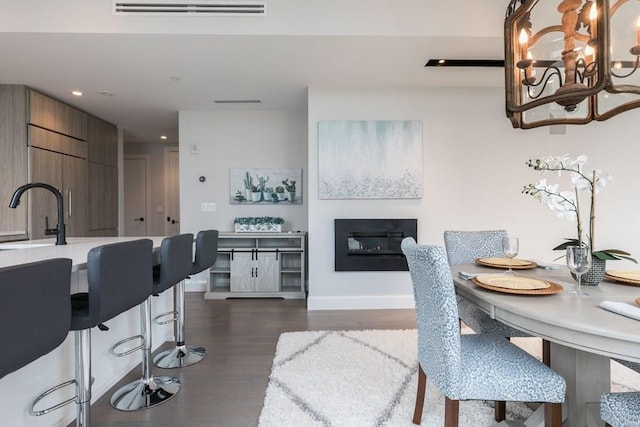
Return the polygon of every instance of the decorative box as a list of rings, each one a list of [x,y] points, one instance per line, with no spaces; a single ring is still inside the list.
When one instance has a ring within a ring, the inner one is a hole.
[[[281,224],[241,224],[235,223],[235,232],[281,232]]]

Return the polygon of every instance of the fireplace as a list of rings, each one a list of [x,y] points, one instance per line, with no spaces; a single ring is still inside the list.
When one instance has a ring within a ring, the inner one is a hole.
[[[335,271],[408,271],[408,265],[401,251],[401,241],[406,237],[412,237],[417,240],[417,219],[335,219]]]

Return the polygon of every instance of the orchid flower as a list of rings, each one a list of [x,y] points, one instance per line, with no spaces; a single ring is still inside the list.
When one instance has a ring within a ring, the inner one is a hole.
[[[573,190],[559,190],[559,184],[549,184],[546,179],[542,179],[535,184],[529,184],[523,188],[522,193],[529,195],[546,205],[549,209],[555,212],[558,217],[577,221],[577,239],[571,239],[553,249],[564,249],[569,245],[582,243],[582,225],[578,195],[582,191],[590,192],[589,226],[588,233],[589,248],[593,251],[594,245],[595,197],[612,179],[611,174],[596,170],[584,173],[584,167],[588,159],[586,155],[581,155],[573,159],[567,154],[526,161],[526,165],[538,171],[543,175],[549,172],[555,172],[559,177],[563,172],[570,173],[570,180]],[[601,259],[626,259],[636,262],[627,252],[612,249],[591,252],[594,256]]]

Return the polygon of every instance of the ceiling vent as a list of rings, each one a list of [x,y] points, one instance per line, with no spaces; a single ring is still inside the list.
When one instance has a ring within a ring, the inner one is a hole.
[[[266,14],[266,1],[238,1],[202,0],[198,1],[188,0],[174,0],[170,1],[154,0],[138,0],[134,2],[129,2],[113,1],[113,11],[114,15],[140,16],[253,16],[257,15],[262,16]]]

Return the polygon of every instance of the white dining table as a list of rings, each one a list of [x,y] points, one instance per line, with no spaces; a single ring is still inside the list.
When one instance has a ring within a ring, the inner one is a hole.
[[[601,394],[610,390],[610,358],[623,359],[640,363],[640,322],[636,320],[599,308],[600,302],[607,300],[635,305],[636,298],[640,297],[640,287],[605,281],[596,286],[582,286],[589,295],[580,297],[568,294],[567,290],[575,289],[576,284],[567,269],[547,270],[539,268],[515,271],[516,275],[539,278],[559,284],[565,289],[560,293],[548,295],[519,295],[485,289],[457,276],[460,271],[471,273],[501,273],[503,270],[471,264],[465,264],[452,267],[452,274],[457,294],[472,303],[495,319],[530,334],[551,341],[551,367],[566,379],[567,385],[566,413],[567,419],[563,425],[568,427],[605,426],[599,416],[599,400]]]

